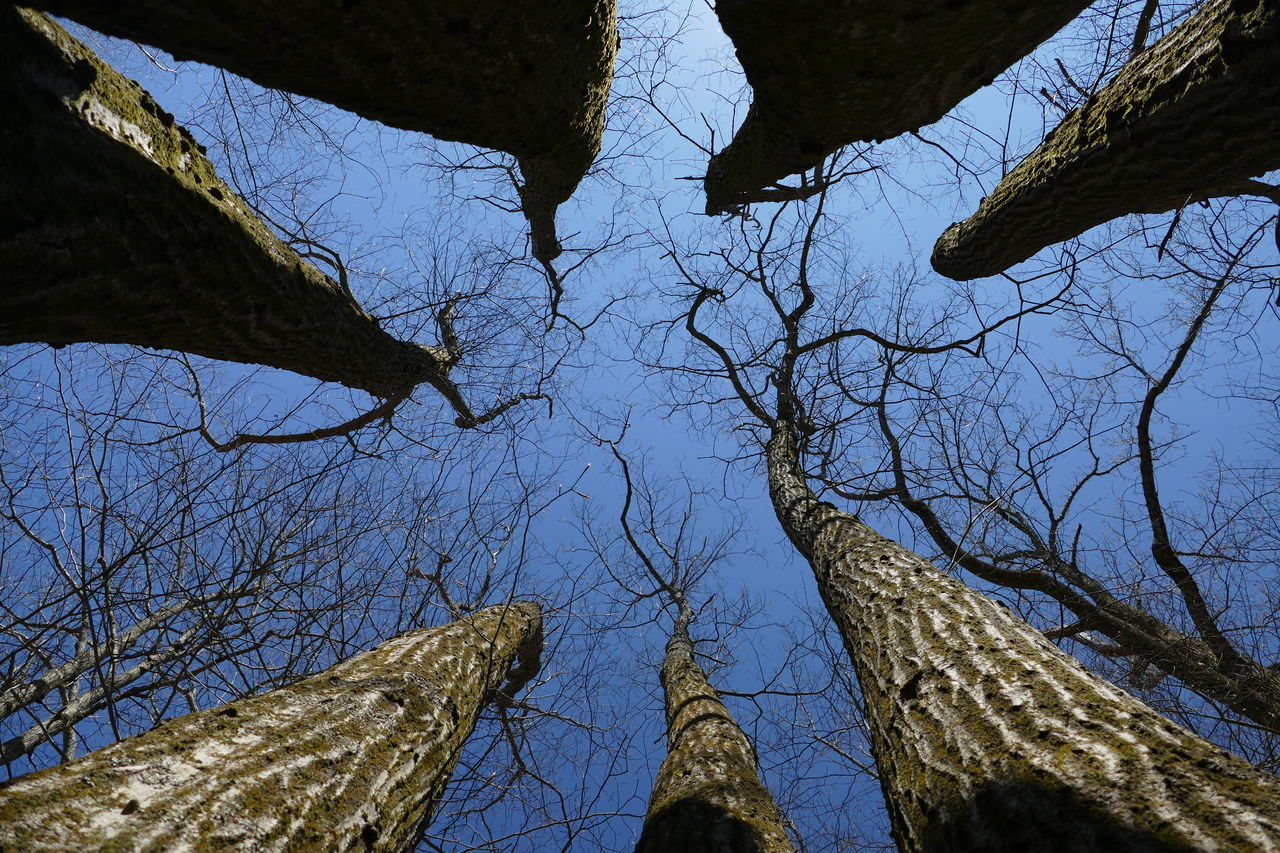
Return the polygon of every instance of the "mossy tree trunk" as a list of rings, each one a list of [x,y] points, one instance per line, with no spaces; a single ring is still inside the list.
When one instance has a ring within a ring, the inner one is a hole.
[[[1212,0],[1151,48],[1135,57],[1096,96],[1064,117],[1037,149],[1010,171],[970,218],[949,227],[938,240],[931,255],[935,271],[954,279],[965,280],[996,274],[1050,246],[1124,214],[1164,212],[1210,197],[1241,194],[1243,182],[1280,166],[1280,3],[1275,0]]]
[[[0,261],[5,271],[0,287],[0,344],[46,342],[56,346],[83,341],[135,344],[281,368],[391,397],[426,381],[457,397],[446,376],[452,360],[443,349],[394,340],[338,284],[301,259],[269,230],[218,176],[196,141],[137,84],[121,76],[45,15],[11,8],[0,12],[0,163]]]
[[[667,722],[668,755],[659,770],[636,853],[794,853],[786,836],[779,810],[759,778],[753,747],[719,698],[693,654],[686,617],[678,621],[668,643],[661,671]]]
[[[767,450],[771,499],[784,530],[812,565],[823,598],[842,635],[862,686],[874,751],[897,842],[906,851],[1103,851],[1263,850],[1280,848],[1280,781],[1173,724],[1125,692],[1091,674],[1009,610],[939,571],[928,561],[880,535],[854,517],[818,500],[805,481],[791,423],[777,420]]]
[[[521,684],[503,684],[509,673],[525,680],[536,670],[541,644],[541,611],[535,603],[492,606],[445,626],[410,632],[294,685],[166,722],[152,732],[117,743],[69,763],[21,777],[0,790],[0,850],[53,851],[101,849],[405,850],[414,843],[452,772],[457,757],[483,706],[500,690],[509,695]]]
[[[837,148],[858,141],[884,140],[931,123],[1045,40],[1090,4],[1085,0],[973,0],[945,3],[923,0],[893,2],[810,0],[718,0],[715,8],[725,32],[730,36],[754,94],[754,102],[731,143],[711,159],[705,183],[708,215],[768,197],[767,189],[787,176],[813,168]]]
[[[616,0],[543,0],[534,4],[468,0],[383,0],[377,3],[334,3],[329,0],[293,0],[277,3],[237,0],[170,2],[164,0],[44,0],[33,5],[110,34],[158,46],[178,57],[217,65],[266,86],[316,98],[390,126],[512,153],[519,161],[524,179],[520,192],[522,206],[531,226],[535,255],[550,261],[559,251],[554,229],[555,208],[569,197],[599,152],[617,47]]]

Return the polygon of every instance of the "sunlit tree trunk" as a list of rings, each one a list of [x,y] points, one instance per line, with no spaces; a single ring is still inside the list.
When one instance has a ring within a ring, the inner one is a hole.
[[[1090,228],[1125,214],[1162,212],[1211,197],[1251,192],[1242,182],[1280,166],[1280,3],[1275,0],[1208,0],[1200,10],[1148,50],[1136,56],[1096,96],[1064,117],[1038,148],[1003,178],[973,216],[948,228],[934,246],[932,261],[936,272],[961,281],[996,274],[1045,247],[1076,236]]]
[[[943,851],[1262,850],[1280,847],[1280,782],[1170,722],[1128,694],[1093,675],[1006,608],[937,570],[930,562],[883,537],[854,517],[818,500],[806,484],[790,422],[776,421],[767,450],[771,499],[784,530],[813,567],[821,594],[839,629],[861,682],[874,751],[896,839],[902,850]]]
[[[657,775],[637,853],[791,853],[794,849],[786,837],[779,810],[759,778],[753,747],[718,697],[694,656],[685,621],[678,622],[668,643],[661,673],[666,709],[668,754]]]
[[[117,743],[72,762],[24,776],[0,790],[0,849],[28,851],[101,849],[402,850],[411,846],[427,819],[483,706],[499,691],[508,695],[520,686],[504,682],[515,666],[524,681],[535,669],[541,647],[541,611],[535,603],[492,606],[448,625],[410,632],[289,687],[171,720],[149,733]]]
[[[534,254],[549,260],[559,253],[554,231],[555,208],[569,197],[599,152],[617,47],[616,0],[542,0],[536,3],[478,2],[462,3],[428,0],[336,4],[325,0],[262,3],[251,0],[172,2],[165,0],[45,0],[36,6],[110,34],[157,45],[181,59],[194,59],[222,67],[266,86],[313,97],[390,126],[508,152],[518,158],[524,178],[520,198],[534,237]]]
[[[231,361],[270,365],[391,397],[425,381],[447,390],[450,360],[444,350],[395,340],[339,284],[306,262],[274,235],[217,175],[197,141],[134,82],[117,73],[45,15],[11,8],[0,12],[0,218],[0,344],[46,342],[56,346],[83,341],[125,343],[183,351]]]
[[[831,2],[827,0],[717,0],[716,11],[752,87],[755,101],[732,141],[711,160],[705,182],[709,215],[769,197],[759,193],[787,176],[813,168],[837,148],[853,142],[887,139],[932,123],[1062,27],[1089,4],[1084,0],[984,0],[980,2],[944,3],[922,0]]]

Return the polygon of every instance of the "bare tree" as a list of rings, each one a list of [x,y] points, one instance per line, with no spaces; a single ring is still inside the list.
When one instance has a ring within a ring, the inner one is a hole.
[[[399,850],[415,842],[482,707],[494,696],[512,696],[538,669],[542,643],[540,607],[527,601],[489,607],[448,625],[411,632],[293,685],[217,708],[181,717],[145,735],[129,739],[68,764],[23,777],[0,792],[0,830],[7,843],[26,850],[60,850],[109,844],[174,846],[195,839],[239,849],[284,850],[300,843],[331,849]]]
[[[781,4],[767,0],[722,0],[714,6],[724,28],[733,41],[755,99],[732,141],[711,159],[705,181],[708,215],[735,210],[746,203],[813,196],[826,183],[820,167],[824,158],[849,143],[884,140],[932,123],[1058,30],[1089,4],[1080,0],[1060,0],[1031,7],[1012,1],[942,6],[932,3],[810,2]],[[788,176],[817,169],[810,186],[783,188],[777,183]]]
[[[782,212],[775,216],[746,260],[729,264],[719,281],[761,296],[774,325],[745,334],[730,324],[716,327],[732,336],[728,345],[704,328],[701,310],[728,300],[728,289],[705,282],[681,261],[680,279],[694,290],[685,328],[711,354],[702,375],[720,375],[767,438],[764,443],[771,499],[785,533],[812,564],[822,597],[838,627],[862,685],[876,760],[898,843],[906,849],[1180,849],[1184,846],[1265,846],[1276,843],[1280,827],[1275,779],[1166,720],[1136,699],[1091,674],[1023,620],[815,495],[803,466],[803,448],[821,428],[833,429],[822,403],[827,394],[847,393],[852,356],[832,349],[842,342],[867,341],[873,363],[896,353],[935,354],[966,349],[1011,319],[985,323],[977,335],[937,344],[920,341],[921,319],[899,317],[908,333],[899,341],[865,327],[826,327],[816,295],[822,214],[821,201],[799,219],[796,243],[785,248],[787,230]],[[836,377],[811,372],[815,364],[848,364]],[[1046,306],[1036,302],[1011,316],[1023,318]]]
[[[268,86],[323,100],[390,126],[509,152],[517,157],[523,177],[520,189],[521,207],[531,226],[534,256],[548,264],[560,254],[554,221],[556,206],[568,199],[599,151],[617,44],[615,0],[564,0],[516,11],[503,4],[406,3],[336,11],[325,3],[296,2],[266,10],[255,4],[186,4],[180,11],[167,4],[118,4],[68,0],[38,5],[107,33],[156,45],[180,57],[214,64]]]
[[[931,259],[935,270],[953,279],[968,279],[996,274],[1051,244],[1074,237],[1103,222],[1131,213],[1159,213],[1217,196],[1256,194],[1280,200],[1280,189],[1251,179],[1280,166],[1280,153],[1275,128],[1280,125],[1280,66],[1280,10],[1271,2],[1237,3],[1213,0],[1150,48],[1137,53],[1107,85],[1063,118],[1038,147],[1001,181],[969,219],[949,227],[938,240]]]
[[[514,464],[506,430],[451,432],[427,449],[409,415],[403,426],[418,434],[415,445],[386,423],[358,434],[291,445],[250,445],[224,453],[180,427],[200,403],[181,391],[187,365],[170,356],[85,349],[16,358],[0,376],[6,394],[0,410],[0,549],[5,555],[0,635],[0,692],[6,738],[1,750],[10,774],[75,756],[83,747],[144,731],[182,709],[204,708],[300,677],[382,639],[435,620],[440,607],[458,616],[508,594],[525,556],[516,548],[531,519],[557,499],[548,481],[554,475],[527,461],[516,477],[493,474]],[[216,371],[209,368],[207,391],[240,420],[247,407],[244,397],[217,391]]]
[[[663,608],[675,613],[660,671],[666,720],[667,755],[658,771],[636,852],[722,850],[732,853],[794,853],[777,806],[760,780],[758,764],[752,744],[722,702],[696,658],[695,642],[688,631],[696,615],[688,597],[716,560],[715,549],[699,548],[689,555],[686,540],[691,534],[692,507],[674,524],[674,536],[661,530],[652,494],[641,494],[640,533],[661,556],[655,561],[633,527],[631,515],[637,497],[629,462],[617,446],[621,438],[607,443],[620,468],[626,490],[618,521],[628,547],[643,568],[640,586],[610,570],[615,581],[637,601],[654,595],[663,599]]]
[[[843,636],[866,698],[876,758],[899,845],[908,849],[1098,850],[1108,848],[1174,850],[1188,847],[1266,847],[1280,840],[1279,782],[1244,761],[1174,725],[1126,693],[1091,674],[1007,609],[938,571],[929,562],[881,536],[852,516],[816,499],[800,468],[793,421],[777,420],[768,449],[771,494],[785,531],[814,567],[823,596]]]
[[[758,777],[757,763],[751,744],[720,699],[694,655],[694,645],[687,629],[694,613],[682,596],[682,604],[667,644],[661,671],[667,718],[668,756],[660,768],[637,851],[697,851],[716,848],[728,851],[795,851],[787,839],[780,811]]]
[[[114,71],[44,15],[10,10],[4,16],[6,119],[0,143],[8,169],[0,189],[8,215],[3,231],[3,251],[7,267],[0,342],[43,341],[58,347],[76,341],[121,342],[186,351],[234,361],[267,364],[356,387],[384,397],[403,397],[418,383],[429,382],[452,402],[462,399],[447,375],[458,356],[447,345],[428,347],[393,339],[355,300],[349,289],[318,271],[281,242],[216,174],[197,142],[143,90]]]

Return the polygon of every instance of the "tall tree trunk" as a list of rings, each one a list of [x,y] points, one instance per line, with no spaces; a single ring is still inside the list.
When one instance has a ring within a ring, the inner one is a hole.
[[[1114,218],[1133,213],[1158,213],[1211,197],[1248,192],[1241,182],[1280,166],[1280,2],[1276,0],[1208,0],[1200,10],[1148,50],[1137,55],[1098,94],[1066,116],[1038,147],[1002,180],[971,217],[946,229],[933,248],[933,269],[953,279],[964,280],[997,274],[1049,245],[1068,239]]]
[[[269,230],[217,175],[196,140],[135,83],[121,76],[44,15],[11,8],[0,10],[0,213],[0,345],[41,340],[57,346],[79,341],[113,342],[179,350],[226,360],[269,365],[391,397],[425,381],[457,397],[446,376],[453,359],[442,349],[392,339],[338,284],[301,259]]]
[[[975,555],[958,542],[928,503],[907,493],[899,496],[902,506],[917,517],[941,553],[948,554],[955,564],[980,579],[1012,589],[1032,590],[1051,597],[1077,617],[1079,630],[1098,631],[1117,643],[1136,666],[1150,666],[1175,677],[1190,688],[1268,729],[1280,733],[1280,673],[1239,651],[1227,658],[1200,636],[1181,631],[1126,601],[1123,593],[1094,578],[1058,554],[1049,551],[1039,554],[1042,570],[1005,569]],[[1079,637],[1079,632],[1071,631],[1062,635]]]
[[[717,0],[716,10],[724,30],[731,38],[756,99],[732,141],[711,160],[705,182],[708,215],[768,197],[760,191],[791,175],[813,168],[837,148],[856,141],[884,140],[932,123],[1063,26],[1090,4],[1085,0],[975,0],[947,3],[930,0],[900,0],[893,2],[810,0]]]
[[[686,620],[680,620],[670,638],[661,671],[667,722],[668,756],[660,767],[636,853],[793,853],[794,849],[786,837],[779,809],[760,780],[752,746],[708,682],[704,671],[694,658]]]
[[[784,530],[813,567],[821,594],[842,635],[861,682],[875,753],[897,843],[907,851],[1130,851],[1259,850],[1280,848],[1280,781],[1171,723],[1125,692],[1091,674],[1009,610],[936,569],[930,562],[881,536],[854,517],[818,500],[806,483],[790,422],[777,420],[767,450],[771,499]]]
[[[393,127],[509,152],[518,158],[525,181],[519,194],[534,235],[534,254],[549,260],[559,252],[554,233],[554,208],[570,196],[599,151],[617,47],[616,0],[543,0],[533,3],[438,0],[383,0],[377,3],[335,3],[325,0],[264,3],[253,0],[190,0],[176,4],[167,0],[44,0],[33,5],[110,34],[156,45],[177,56],[220,66],[264,85],[316,98]]]
[[[541,647],[541,610],[536,604],[524,602],[490,607],[447,625],[410,632],[288,687],[169,721],[151,732],[101,749],[73,762],[24,776],[0,789],[0,850],[55,851],[99,849],[402,850],[412,845],[451,774],[458,755],[483,706],[500,690],[509,696],[534,672]],[[520,684],[502,685],[520,656]]]

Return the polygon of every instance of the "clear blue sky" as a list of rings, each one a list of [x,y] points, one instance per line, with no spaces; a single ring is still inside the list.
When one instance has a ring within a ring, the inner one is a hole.
[[[621,848],[635,834],[661,750],[661,708],[655,668],[669,621],[654,622],[648,604],[628,611],[619,592],[602,587],[587,594],[565,578],[592,576],[579,527],[582,512],[614,520],[623,497],[613,457],[592,436],[615,438],[620,418],[629,420],[624,452],[645,464],[654,482],[676,473],[709,493],[699,506],[701,529],[717,530],[727,518],[741,518],[742,533],[698,593],[730,619],[744,600],[753,605],[749,630],[724,631],[712,608],[696,630],[710,641],[705,648],[727,662],[715,672],[716,683],[744,693],[760,689],[788,660],[796,634],[807,634],[805,609],[819,606],[812,579],[776,526],[756,460],[729,460],[745,453],[730,410],[671,412],[676,393],[668,382],[636,363],[656,356],[657,324],[672,315],[673,267],[664,256],[668,230],[683,245],[713,246],[727,224],[702,217],[700,184],[681,179],[702,174],[705,156],[669,128],[642,100],[643,77],[620,80],[605,149],[609,174],[589,178],[559,215],[567,262],[611,233],[628,236],[568,278],[567,314],[582,321],[619,299],[581,343],[563,324],[544,341],[570,355],[560,369],[554,420],[541,403],[527,403],[519,425],[522,447],[573,489],[528,525],[529,557],[521,578],[539,588],[583,592],[578,612],[562,614],[545,675],[534,699],[567,715],[598,716],[601,743],[626,744],[627,766],[621,773],[573,731],[538,736],[547,752],[545,770],[567,789],[600,787],[593,809],[600,821],[574,824],[593,839],[612,837]],[[398,321],[400,329],[431,342],[430,314],[398,288],[427,277],[431,260],[446,257],[435,293],[479,288],[469,263],[476,252],[520,251],[524,220],[473,198],[493,191],[482,177],[449,176],[425,162],[468,153],[321,109],[322,120],[342,142],[341,153],[252,136],[245,146],[283,173],[300,164],[315,184],[304,188],[299,207],[351,262],[354,290],[377,314],[419,308]],[[922,293],[953,294],[956,285],[931,279],[926,256],[942,227],[966,214],[998,177],[998,164],[956,186],[945,157],[926,144],[900,139],[872,152],[885,169],[856,179],[834,196],[833,209],[862,273],[885,279],[912,267],[925,278]],[[693,3],[665,80],[652,95],[683,131],[704,145],[713,126],[722,145],[745,106],[729,46],[705,4]],[[829,803],[857,802],[860,813],[843,815],[867,843],[883,842],[888,835],[875,784],[854,765],[809,744],[806,767],[783,766],[762,749],[765,773],[803,830],[829,824]],[[258,429],[303,399],[311,402],[287,424],[336,419],[368,400],[275,371],[262,371],[227,399],[220,429]],[[1207,454],[1257,432],[1257,418],[1228,429],[1226,415],[1237,407],[1212,397],[1234,365],[1221,359],[1207,367],[1195,389],[1169,400],[1169,410],[1192,434],[1181,463],[1163,472],[1174,491],[1193,481]],[[224,77],[212,69],[157,62],[104,45],[104,55],[116,59],[199,137],[215,130],[203,100],[220,97]],[[539,368],[520,347],[520,335],[537,336],[537,324],[518,317],[482,358],[513,360],[516,370],[493,372],[481,364],[459,368],[476,406],[518,390]],[[1007,93],[988,87],[922,136],[952,145],[971,127],[977,148],[1002,136],[1010,119]],[[1039,320],[1023,332],[1035,343],[1037,369],[1075,361],[1076,345]],[[451,420],[428,391],[419,392],[404,422],[430,442],[438,424]],[[1047,112],[1025,97],[1011,118],[1018,149],[1038,140]],[[499,287],[540,299],[542,285],[535,270],[511,267]],[[1138,312],[1159,314],[1166,298],[1146,285],[1122,290]],[[597,707],[583,698],[573,669],[591,663],[597,690],[617,691]],[[1010,283],[999,279],[976,286],[979,299],[993,306],[1013,304]],[[772,738],[752,701],[730,700],[750,734]],[[486,832],[514,831],[527,816],[516,810],[488,815]],[[1110,518],[1115,489],[1108,486],[1085,521]],[[573,843],[573,835],[562,827],[548,829],[538,845]],[[486,310],[516,310],[516,297],[484,303]],[[678,329],[667,351],[670,360],[686,341]],[[1018,393],[1036,394],[1034,369]],[[494,478],[511,473],[506,463],[484,470]],[[895,517],[888,517],[886,533],[906,530]],[[470,330],[479,337],[493,327],[477,321]],[[225,174],[247,175],[237,166],[221,163]],[[711,385],[708,395],[726,396],[728,389]],[[223,383],[244,371],[228,367]]]

